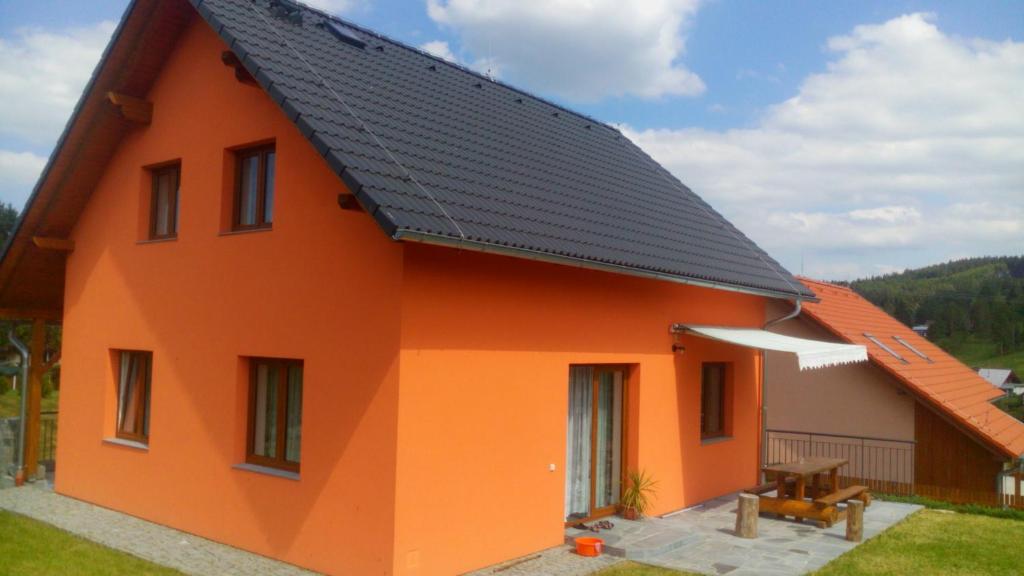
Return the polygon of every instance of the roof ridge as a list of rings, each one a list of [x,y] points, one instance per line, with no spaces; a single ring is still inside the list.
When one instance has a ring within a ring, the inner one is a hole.
[[[802,282],[808,282],[814,284],[856,293],[850,286],[844,286],[827,281],[815,279],[798,273],[795,278]]]
[[[361,33],[429,58],[455,69],[500,86],[589,122],[599,125],[610,130],[619,135],[624,136],[620,130],[611,124],[552,101],[546,98],[500,80],[488,76],[461,64],[444,59],[419,48],[405,43],[346,19],[318,8],[310,6],[301,0],[270,0],[268,1],[290,4],[351,28]]]

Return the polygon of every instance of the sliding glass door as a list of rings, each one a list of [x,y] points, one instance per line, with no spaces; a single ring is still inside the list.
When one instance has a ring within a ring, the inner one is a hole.
[[[625,369],[620,367],[574,366],[570,368],[565,503],[565,521],[571,522],[615,513],[621,495],[623,462],[623,415],[625,384]]]

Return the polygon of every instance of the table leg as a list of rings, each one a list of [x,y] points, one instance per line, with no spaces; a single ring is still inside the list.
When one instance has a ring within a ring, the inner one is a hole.
[[[795,490],[794,499],[797,501],[802,502],[805,497],[805,478],[802,474],[796,476],[795,483],[794,492]],[[796,522],[802,522],[803,517],[795,517]]]
[[[829,471],[830,483],[830,494],[834,494],[838,492],[840,488],[839,485],[838,471],[838,467],[832,469]]]
[[[786,483],[786,476],[778,472],[776,477],[777,489],[777,498],[782,499],[787,498]],[[777,518],[784,519],[786,515],[780,514],[776,514]]]
[[[813,475],[812,484],[810,491],[810,496],[813,500],[823,493],[822,482],[822,473],[818,473]]]

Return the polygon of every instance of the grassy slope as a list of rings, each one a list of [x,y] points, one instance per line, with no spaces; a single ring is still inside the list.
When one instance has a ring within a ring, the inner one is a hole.
[[[847,576],[867,574],[890,575],[917,574],[970,575],[1019,575],[1024,564],[1024,522],[983,516],[924,510],[832,562],[815,574],[822,576]]]
[[[1012,369],[1019,375],[1024,375],[1024,350],[1004,355],[999,354],[995,344],[972,337],[959,340],[941,340],[935,343],[948,351],[970,367],[1005,368]]]
[[[130,574],[134,576],[165,576],[180,575],[181,573],[93,543],[43,523],[0,510],[0,575],[67,576],[109,576]]]

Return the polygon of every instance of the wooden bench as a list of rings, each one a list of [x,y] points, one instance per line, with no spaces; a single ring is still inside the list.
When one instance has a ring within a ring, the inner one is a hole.
[[[814,499],[814,503],[824,506],[834,506],[839,503],[853,499],[857,499],[863,502],[866,508],[870,505],[871,499],[870,493],[867,486],[853,485],[830,494]]]
[[[772,481],[754,486],[755,487],[748,488],[742,491],[745,493],[757,495],[761,495],[777,490],[778,486],[776,482]],[[790,477],[785,480],[788,491],[795,483],[795,479]],[[778,496],[784,496],[783,494]]]

